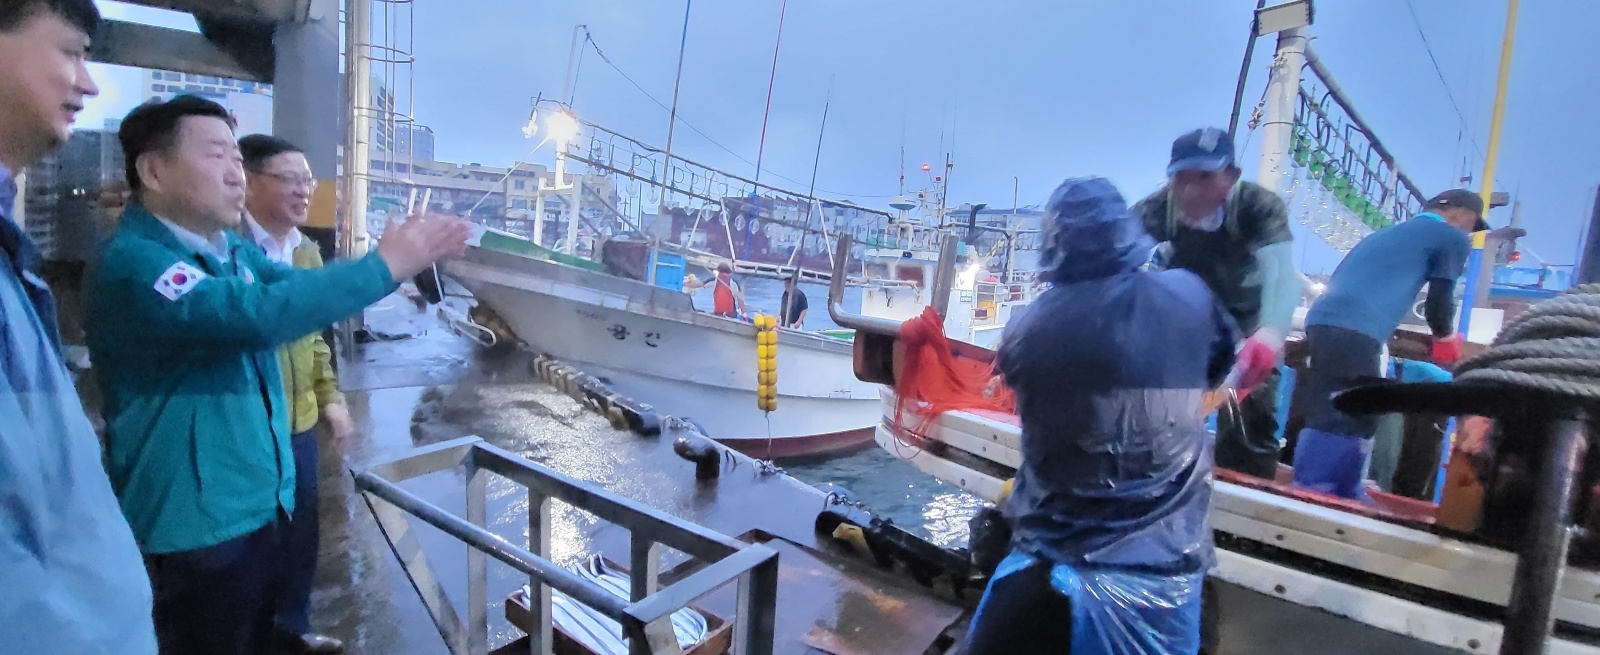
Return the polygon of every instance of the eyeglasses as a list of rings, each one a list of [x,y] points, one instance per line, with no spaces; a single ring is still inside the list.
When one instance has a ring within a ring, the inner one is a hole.
[[[262,172],[258,174],[276,179],[281,183],[292,188],[303,188],[310,189],[314,187],[316,180],[314,177],[279,173],[266,172]]]

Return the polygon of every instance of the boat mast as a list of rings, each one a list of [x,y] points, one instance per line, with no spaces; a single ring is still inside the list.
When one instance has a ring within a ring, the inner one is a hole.
[[[572,95],[574,63],[576,58],[579,44],[579,37],[587,28],[585,24],[578,24],[574,26],[569,53],[563,91],[561,98],[568,106],[569,110],[573,99]]]
[[[1306,62],[1306,47],[1308,40],[1304,27],[1294,27],[1278,32],[1276,51],[1266,93],[1266,104],[1263,124],[1263,138],[1257,176],[1257,183],[1274,192],[1281,193],[1286,171],[1291,163],[1290,154],[1294,132],[1295,111],[1299,92],[1301,71]]]
[[[1511,63],[1518,6],[1518,0],[1509,0],[1498,71],[1498,75],[1485,160],[1481,194],[1485,218],[1492,207],[1494,178]],[[1494,264],[1487,251],[1489,232],[1477,232],[1472,235],[1472,250],[1467,263],[1465,297],[1467,301],[1460,314],[1457,330],[1464,338],[1469,333],[1473,308],[1487,305],[1488,288],[1492,283],[1492,271]],[[1482,305],[1477,301],[1480,296],[1484,299]]]
[[[668,198],[667,176],[670,175],[673,138],[674,134],[684,58],[692,0],[685,0],[685,15],[680,42],[680,48],[675,77],[673,97],[669,115],[669,127],[664,154],[662,177],[659,183],[661,187],[661,195],[658,205],[658,215],[664,215]]]
[[[1498,70],[1498,76],[1484,167],[1481,196],[1486,213],[1491,205],[1496,162],[1505,107],[1505,99],[1510,72],[1519,0],[1509,0],[1507,15]]]
[[[820,207],[820,203],[815,197],[815,184],[820,162],[820,152],[822,148],[828,114],[831,106],[831,97],[832,79],[830,76],[830,83],[825,101],[814,159],[812,174],[808,191],[807,216],[805,224],[809,230],[812,205]],[[834,256],[834,249],[828,242],[827,217],[825,213],[818,217],[821,233],[822,243],[830,258],[830,265]],[[802,244],[805,237],[802,231]]]
[[[780,19],[778,25],[771,70],[769,74],[769,83],[760,138],[758,142],[758,155],[756,166],[755,181],[759,183],[764,155],[764,144],[767,130],[772,98],[775,82],[775,77],[781,46],[781,39],[786,12],[787,0],[784,0],[780,8]],[[670,149],[670,135],[669,137],[669,151]]]

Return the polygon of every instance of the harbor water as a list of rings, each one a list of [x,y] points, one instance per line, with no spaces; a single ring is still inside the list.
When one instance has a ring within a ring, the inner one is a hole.
[[[918,470],[901,458],[873,445],[857,452],[830,457],[779,462],[785,471],[808,484],[821,485],[828,483],[841,487],[881,516],[942,546],[962,547],[966,545],[969,519],[985,502],[955,486],[936,479]],[[780,305],[783,283],[778,280],[751,278],[738,280],[744,289],[748,311],[776,314]],[[810,306],[804,325],[807,330],[837,329],[826,309],[828,287],[818,284],[801,284]],[[847,288],[844,302],[846,307],[860,306],[861,288]]]

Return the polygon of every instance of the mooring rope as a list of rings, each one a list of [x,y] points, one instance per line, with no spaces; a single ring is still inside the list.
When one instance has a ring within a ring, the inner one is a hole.
[[[1600,284],[1586,284],[1574,287],[1553,298],[1532,306],[1505,326],[1489,348],[1461,362],[1456,369],[1455,379],[1460,381],[1491,382],[1547,391],[1561,395],[1591,400],[1600,400]]]

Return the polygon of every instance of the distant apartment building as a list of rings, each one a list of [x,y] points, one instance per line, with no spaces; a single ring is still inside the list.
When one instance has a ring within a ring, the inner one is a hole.
[[[434,150],[434,133],[429,127],[412,123],[406,123],[396,126],[395,137],[395,153],[400,154],[409,154],[411,159],[419,161],[431,161],[435,159]]]
[[[44,259],[49,261],[82,262],[89,261],[101,240],[108,234],[110,227],[99,207],[100,192],[108,185],[125,179],[124,160],[116,131],[118,121],[107,121],[105,130],[76,130],[65,145],[27,169],[25,185],[26,230]]]
[[[380,158],[379,153],[418,160],[428,161],[434,159],[434,134],[430,127],[416,124],[408,115],[409,108],[399,107],[394,95],[383,81],[375,75],[370,80],[370,99],[373,110],[371,123],[370,148],[375,158]]]
[[[272,129],[272,85],[219,77],[158,70],[144,70],[142,93],[145,100],[167,100],[179,94],[195,95],[215,101],[227,108],[234,115],[240,134],[259,133],[270,133]]]

